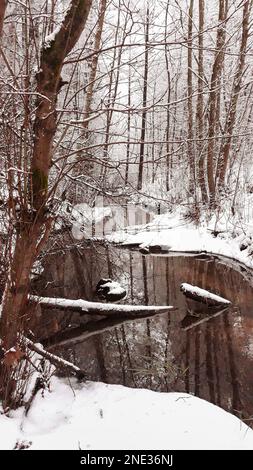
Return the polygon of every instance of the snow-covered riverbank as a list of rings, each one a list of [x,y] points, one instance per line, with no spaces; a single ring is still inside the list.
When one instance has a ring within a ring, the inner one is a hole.
[[[179,210],[172,214],[168,213],[157,216],[151,223],[134,228],[130,227],[112,234],[107,237],[109,241],[120,244],[124,246],[135,245],[142,249],[153,247],[160,247],[162,252],[176,252],[180,253],[203,252],[224,256],[236,260],[249,268],[253,269],[253,226],[242,224],[227,220],[223,217],[217,222],[214,218],[207,223],[205,219],[197,225],[187,220]]]
[[[31,449],[80,449],[84,450],[103,449],[219,449],[253,449],[253,431],[237,418],[218,407],[196,397],[183,393],[160,393],[142,389],[132,389],[118,385],[109,385],[102,383],[96,383],[78,384],[75,380],[71,380],[71,384],[66,380],[53,377],[51,381],[51,391],[45,391],[43,395],[38,393],[26,418],[23,407],[11,413],[11,417],[0,415],[0,449],[13,449],[18,442]]]

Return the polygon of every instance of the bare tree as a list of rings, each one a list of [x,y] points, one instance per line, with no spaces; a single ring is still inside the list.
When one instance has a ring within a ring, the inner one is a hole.
[[[10,261],[10,266],[2,301],[1,331],[2,345],[6,350],[17,347],[17,334],[24,326],[31,271],[33,264],[47,241],[53,221],[49,215],[47,206],[48,194],[48,180],[53,154],[53,141],[57,126],[56,103],[61,84],[61,75],[64,59],[76,44],[85,26],[91,6],[91,0],[72,0],[60,28],[48,38],[46,45],[41,49],[40,58],[40,68],[36,77],[37,83],[36,87],[37,101],[33,131],[32,153],[29,171],[30,186],[26,198],[26,203],[17,217],[16,226],[16,241]],[[11,377],[9,368],[1,364],[0,389],[6,405],[12,398],[10,393],[6,393]]]
[[[142,103],[143,109],[141,123],[140,149],[139,160],[138,180],[137,189],[140,190],[142,189],[143,179],[144,157],[145,143],[146,127],[147,109],[146,111],[147,102],[148,80],[148,54],[149,46],[148,48],[149,34],[149,6],[146,12],[145,35],[145,51],[144,66],[143,89],[143,98]]]
[[[187,83],[188,105],[188,153],[190,173],[189,184],[189,188],[190,194],[194,194],[196,190],[195,160],[193,139],[194,135],[193,129],[194,125],[193,120],[193,97],[192,99],[193,91],[193,74],[192,70],[193,66],[192,59],[192,45],[193,23],[193,16],[194,0],[190,0],[188,15],[188,52]]]
[[[217,176],[219,189],[223,189],[226,171],[228,164],[233,132],[236,120],[237,104],[238,104],[239,96],[242,86],[243,75],[245,70],[246,53],[249,34],[249,21],[250,9],[252,6],[252,0],[247,0],[244,5],[242,17],[242,34],[237,69],[234,77],[229,106],[225,124],[224,134],[226,136],[221,146],[217,170]]]
[[[128,99],[127,103],[128,107],[127,128],[127,136],[126,155],[126,160],[125,179],[125,184],[127,184],[128,183],[129,175],[130,152],[130,141],[131,121],[131,115],[130,111],[131,103],[131,68],[129,65],[128,70]],[[129,51],[129,54],[131,54],[131,51]],[[131,61],[132,60],[128,61],[131,62]]]
[[[88,118],[90,115],[92,101],[95,82],[97,71],[99,54],[98,53],[101,46],[101,41],[105,15],[107,4],[107,0],[100,0],[97,25],[94,42],[94,52],[98,52],[92,56],[90,67],[91,69],[89,79],[89,83],[86,90],[86,95],[84,111],[84,121],[83,125],[85,130],[88,130],[89,122]]]
[[[199,141],[197,146],[199,155],[199,161],[198,165],[199,173],[199,184],[201,191],[202,200],[204,203],[208,203],[208,198],[206,186],[204,149],[205,145],[203,144],[204,130],[204,99],[203,95],[204,89],[204,52],[203,48],[204,44],[203,36],[204,32],[204,7],[205,5],[204,0],[199,0],[199,20],[198,43],[198,85],[197,108],[196,116],[197,130],[197,136]]]
[[[227,15],[227,0],[219,0],[219,14],[218,19],[219,23],[217,33],[215,55],[212,71],[208,109],[208,122],[209,126],[208,133],[207,167],[207,172],[209,195],[211,204],[213,204],[215,197],[214,158],[216,124],[219,119],[219,109],[217,105],[218,96],[220,92],[220,83],[224,59],[224,50],[226,38],[226,31],[225,26]]]
[[[171,77],[169,59],[169,54],[167,46],[165,46],[165,56],[166,72],[168,85],[167,100],[167,104],[166,127],[166,190],[169,191],[170,187],[171,168],[170,153],[170,146],[169,142],[170,132],[170,109],[169,105],[171,100]],[[166,6],[165,21],[165,40],[167,39],[168,15],[169,5],[169,1]]]

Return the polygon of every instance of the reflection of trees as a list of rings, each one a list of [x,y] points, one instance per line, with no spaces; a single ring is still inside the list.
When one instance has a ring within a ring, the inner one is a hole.
[[[241,413],[245,416],[253,415],[253,387],[250,380],[253,358],[246,354],[249,343],[252,342],[252,326],[253,322],[251,305],[253,300],[252,290],[239,273],[214,260],[202,261],[189,258],[142,257],[138,252],[114,249],[109,246],[106,253],[102,246],[96,248],[96,261],[91,249],[85,256],[80,255],[80,268],[83,278],[82,282],[89,279],[85,274],[92,266],[92,281],[87,281],[86,290],[91,297],[93,287],[99,278],[109,276],[119,280],[124,279],[128,294],[127,303],[170,304],[179,306],[179,311],[168,315],[158,315],[152,318],[134,321],[130,319],[121,324],[103,325],[101,319],[101,347],[98,355],[94,333],[99,323],[90,324],[85,341],[72,347],[81,368],[85,370],[89,379],[103,380],[101,370],[108,383],[122,383],[127,386],[138,387],[148,387],[155,390],[168,391],[188,391],[217,404],[233,412]],[[186,301],[178,288],[183,281],[207,289],[233,301],[238,305],[227,314],[223,314],[186,332],[180,330],[180,323],[186,312]],[[67,256],[65,263],[63,259],[56,259],[54,264],[64,264],[64,282],[72,287],[66,289],[69,298],[79,294],[79,279],[69,279],[73,274],[75,259]],[[57,278],[57,269],[51,265],[51,278]],[[45,295],[57,295],[57,289],[50,291],[50,284]],[[85,323],[77,327],[85,327]]]

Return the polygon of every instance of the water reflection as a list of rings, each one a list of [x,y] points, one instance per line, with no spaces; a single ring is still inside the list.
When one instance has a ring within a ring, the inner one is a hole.
[[[161,305],[170,304],[177,306],[179,311],[164,315],[158,315],[152,318],[132,321],[97,335],[92,335],[84,341],[74,346],[61,348],[60,353],[77,363],[86,373],[88,379],[121,384],[132,387],[144,387],[162,391],[179,391],[191,393],[208,400],[246,419],[253,417],[253,380],[252,376],[253,362],[253,289],[240,273],[212,259],[206,260],[183,257],[173,258],[154,256],[144,256],[137,252],[99,246],[82,249],[80,247],[63,254],[53,254],[46,259],[46,276],[37,283],[36,287],[43,295],[93,299],[95,286],[101,277],[110,277],[120,282],[128,291],[126,303],[157,304]],[[187,312],[187,301],[179,289],[182,282],[193,284],[216,293],[232,301],[234,305],[230,310],[211,320],[187,331],[182,330],[181,323]],[[55,311],[53,317],[58,319],[58,325],[78,324],[80,318],[75,315],[59,313]],[[44,319],[42,337],[52,329],[52,310],[42,314]],[[85,322],[89,319],[86,315],[81,321]]]

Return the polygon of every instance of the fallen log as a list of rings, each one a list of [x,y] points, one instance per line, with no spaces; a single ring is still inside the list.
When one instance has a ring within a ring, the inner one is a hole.
[[[183,283],[182,285],[181,283],[180,289],[186,297],[196,301],[201,302],[213,307],[216,306],[222,306],[227,305],[225,306],[231,305],[231,302],[228,300],[210,292],[204,289],[192,285],[187,283]]]
[[[60,357],[48,352],[49,351],[45,351],[43,347],[39,345],[39,346],[26,337],[21,338],[23,341],[29,349],[37,353],[46,359],[57,368],[72,373],[80,380],[84,379],[85,376],[84,371],[77,366],[72,363],[61,358]]]
[[[106,316],[130,317],[131,316],[134,318],[139,315],[148,314],[153,314],[164,313],[177,310],[177,308],[172,306],[150,306],[128,305],[107,303],[93,302],[80,299],[75,300],[60,298],[38,297],[40,296],[29,295],[29,301],[39,304],[48,308],[50,308],[80,312],[81,315],[87,314],[92,315],[92,314]]]

